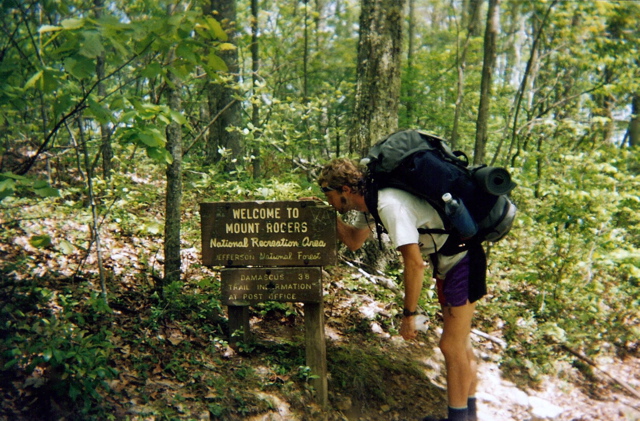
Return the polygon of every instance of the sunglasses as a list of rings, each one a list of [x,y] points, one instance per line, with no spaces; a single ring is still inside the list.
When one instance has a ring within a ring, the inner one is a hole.
[[[327,193],[331,191],[335,191],[338,189],[327,186],[322,186],[321,189],[323,193]]]

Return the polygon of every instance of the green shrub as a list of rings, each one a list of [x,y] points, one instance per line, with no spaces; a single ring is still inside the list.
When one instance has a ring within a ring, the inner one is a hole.
[[[82,304],[70,293],[60,293],[31,282],[14,286],[12,299],[3,306],[0,313],[2,323],[0,327],[0,347],[3,351],[0,360],[3,377],[26,376],[24,387],[45,390],[60,398],[62,407],[64,402],[77,407],[80,413],[87,415],[100,410],[102,399],[99,391],[108,389],[107,382],[118,374],[109,362],[112,347],[110,343],[111,333],[104,324],[96,322],[107,314],[108,309],[97,292],[87,293],[91,298]]]
[[[637,245],[640,222],[637,212],[640,178],[626,168],[637,156],[610,147],[603,150],[564,156],[546,170],[554,177],[534,181],[525,179],[514,193],[520,212],[517,224],[508,239],[496,245],[492,252],[493,274],[490,285],[494,297],[482,313],[491,315],[491,323],[502,323],[509,348],[503,366],[519,374],[526,373],[535,381],[542,374],[552,372],[555,360],[570,357],[549,344],[564,344],[590,355],[615,352],[621,353],[638,351],[640,317],[637,312],[640,296],[637,288],[640,262],[640,253]],[[535,183],[539,183],[539,199],[533,192]]]

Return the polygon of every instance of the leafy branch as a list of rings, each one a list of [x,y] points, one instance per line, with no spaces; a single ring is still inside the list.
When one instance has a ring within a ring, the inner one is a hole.
[[[88,107],[86,103],[92,93],[103,81],[108,80],[143,54],[153,44],[154,40],[151,40],[141,51],[135,54],[130,58],[110,73],[99,79],[94,82],[83,95],[79,102],[77,102],[73,109],[62,117],[49,132],[45,137],[44,140],[34,155],[33,155],[14,172],[18,175],[25,175],[32,167],[38,159],[41,154],[45,151],[48,145],[51,140],[68,120]]]

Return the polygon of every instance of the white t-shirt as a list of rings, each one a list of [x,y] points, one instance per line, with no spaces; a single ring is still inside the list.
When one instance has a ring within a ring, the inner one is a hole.
[[[395,248],[409,244],[419,244],[423,255],[429,256],[442,247],[448,238],[448,234],[419,234],[417,228],[443,229],[444,225],[438,213],[427,201],[402,190],[388,188],[378,191],[378,214]],[[438,277],[444,277],[448,271],[466,255],[466,251],[452,256],[438,255]],[[362,212],[354,224],[358,228],[368,227],[368,222],[373,222],[373,218],[367,218]]]

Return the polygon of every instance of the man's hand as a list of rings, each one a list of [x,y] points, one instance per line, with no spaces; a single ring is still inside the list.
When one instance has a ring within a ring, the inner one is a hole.
[[[402,253],[404,265],[404,287],[405,291],[404,304],[404,308],[413,311],[417,309],[419,297],[421,292],[424,275],[425,262],[422,257],[419,245],[414,243],[401,246],[397,249]],[[403,317],[400,333],[406,341],[413,339],[418,335],[415,326],[415,316]]]
[[[314,196],[310,196],[312,197],[302,197],[298,198],[298,200],[305,201],[314,201],[319,202],[325,204],[326,202],[322,199],[318,197]]]
[[[410,340],[415,339],[417,335],[417,331],[415,328],[415,316],[411,316],[407,317],[403,317],[400,329],[400,333],[402,337],[406,340]]]

